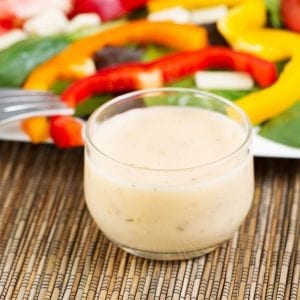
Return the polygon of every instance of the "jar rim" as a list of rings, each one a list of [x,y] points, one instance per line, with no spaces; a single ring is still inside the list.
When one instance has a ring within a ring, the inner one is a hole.
[[[231,101],[223,97],[204,91],[190,88],[172,87],[163,87],[159,88],[144,89],[123,94],[115,97],[110,100],[95,110],[89,118],[83,131],[85,147],[87,146],[91,148],[97,155],[101,155],[119,165],[125,167],[132,169],[156,172],[184,172],[213,167],[229,160],[250,144],[252,136],[252,126],[248,117],[243,110]],[[160,92],[172,92],[196,94],[203,96],[205,96],[218,101],[230,107],[236,111],[241,118],[245,129],[245,137],[240,145],[235,150],[216,160],[195,166],[183,168],[147,168],[139,166],[135,166],[125,162],[123,162],[112,157],[108,154],[100,150],[93,141],[91,132],[94,124],[99,115],[100,115],[108,108],[127,99],[131,99],[148,94],[158,93]]]

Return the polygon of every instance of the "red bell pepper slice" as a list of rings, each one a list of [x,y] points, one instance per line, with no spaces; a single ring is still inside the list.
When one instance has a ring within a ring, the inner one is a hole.
[[[123,7],[125,8],[127,12],[135,10],[137,8],[141,7],[147,3],[149,1],[147,0],[120,0],[120,3],[121,1]]]
[[[170,82],[193,73],[199,70],[207,69],[220,68],[235,70],[249,73],[260,86],[264,88],[276,81],[277,77],[277,72],[275,64],[272,63],[259,58],[253,55],[239,52],[223,47],[209,47],[204,49],[193,51],[177,53],[164,57],[151,63],[152,66],[161,70],[163,74],[164,82]]]
[[[261,87],[267,87],[277,80],[277,75],[276,66],[272,63],[261,59],[249,54],[241,53],[222,47],[211,47],[200,50],[178,53],[169,55],[149,63],[139,63],[122,65],[104,69],[93,75],[79,80],[71,85],[62,95],[62,99],[72,107],[95,93],[120,93],[142,88],[159,87],[165,83],[173,81],[188,75],[192,74],[198,70],[213,68],[226,68],[249,73]]]
[[[0,36],[3,33],[5,33],[9,31],[15,27],[15,24],[13,20],[11,19],[4,19],[0,20]]]
[[[294,31],[300,32],[300,1],[298,0],[282,0],[281,3],[281,12],[283,20],[285,26]]]
[[[131,63],[102,69],[93,75],[84,78],[77,81],[64,91],[61,97],[69,106],[74,107],[81,102],[93,94],[110,93],[120,93],[137,89],[156,87],[162,86],[163,82],[161,72],[159,69],[155,69],[143,63]]]
[[[50,135],[57,147],[62,148],[68,148],[81,146],[83,145],[82,134],[82,122],[70,116],[56,116],[50,118]]]

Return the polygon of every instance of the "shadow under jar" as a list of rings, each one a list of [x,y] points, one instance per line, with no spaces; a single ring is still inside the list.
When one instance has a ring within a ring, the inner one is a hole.
[[[86,202],[91,215],[104,234],[117,245],[130,253],[147,258],[165,260],[185,259],[199,256],[210,251],[231,237],[244,220],[251,206],[254,190],[253,157],[249,149],[251,140],[251,126],[245,114],[231,102],[217,96],[197,90],[181,88],[161,88],[134,92],[117,97],[96,110],[88,121],[85,133],[85,161],[84,184]]]

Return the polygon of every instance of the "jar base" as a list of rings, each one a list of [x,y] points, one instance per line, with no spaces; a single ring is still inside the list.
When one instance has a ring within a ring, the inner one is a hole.
[[[143,258],[157,260],[171,261],[176,260],[184,260],[199,257],[212,251],[219,247],[222,243],[221,243],[211,247],[199,250],[183,252],[152,252],[134,249],[117,244],[120,248],[129,253]]]

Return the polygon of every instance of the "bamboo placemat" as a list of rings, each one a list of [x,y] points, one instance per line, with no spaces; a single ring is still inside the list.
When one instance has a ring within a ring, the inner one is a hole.
[[[246,221],[232,239],[210,254],[196,259],[178,262],[158,262],[135,257],[118,249],[107,240],[95,226],[85,206],[82,188],[82,149],[62,151],[50,145],[35,146],[27,144],[0,141],[0,299],[207,299],[288,299],[300,299],[300,239],[299,235],[300,219],[300,160],[257,159],[255,163],[256,171],[256,189],[253,207]]]

